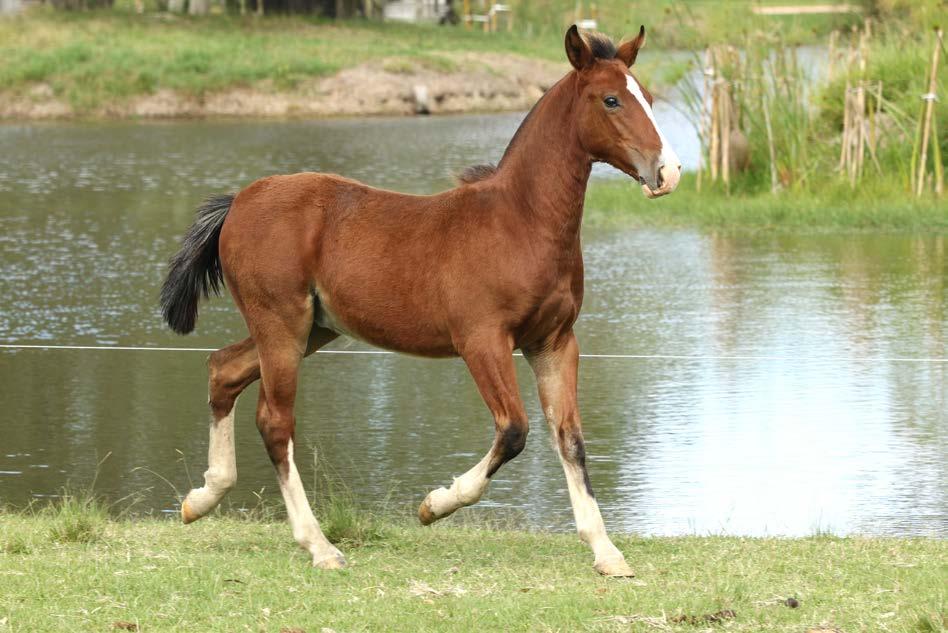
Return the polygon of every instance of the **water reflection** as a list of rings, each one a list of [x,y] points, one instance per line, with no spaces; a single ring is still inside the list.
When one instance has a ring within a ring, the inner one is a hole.
[[[587,359],[581,367],[581,399],[594,484],[610,527],[643,533],[807,534],[818,528],[847,533],[948,535],[948,429],[945,364],[877,361],[881,358],[945,357],[947,264],[944,235],[751,235],[639,230],[585,233],[587,297],[578,332],[584,352],[698,356],[702,359]],[[518,117],[491,117],[298,123],[216,123],[0,126],[0,342],[221,346],[244,336],[244,326],[226,299],[204,306],[197,335],[181,340],[163,327],[155,301],[165,262],[201,196],[237,187],[259,174],[312,169],[342,172],[382,186],[423,192],[447,186],[453,169],[497,158]],[[102,457],[97,487],[113,499],[139,494],[141,510],[174,510],[177,496],[206,466],[206,385],[202,353],[54,351],[1,351],[0,356],[0,502],[22,504],[35,496],[55,494],[65,482],[89,483]],[[299,446],[315,447],[365,502],[410,505],[478,460],[492,440],[492,425],[462,363],[387,356],[323,356],[304,365],[299,402]],[[519,377],[534,425],[526,451],[499,473],[484,503],[468,512],[514,509],[535,527],[570,528],[571,519],[563,475],[549,445],[526,364],[518,360]],[[231,503],[254,504],[253,490],[278,500],[273,474],[252,423],[254,387],[240,401],[237,424],[239,485]],[[305,480],[312,477],[311,451],[298,451]]]

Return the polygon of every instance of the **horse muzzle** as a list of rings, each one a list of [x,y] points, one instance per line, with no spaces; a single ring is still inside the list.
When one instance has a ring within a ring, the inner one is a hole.
[[[682,165],[677,162],[663,164],[656,170],[654,179],[650,179],[642,178],[642,191],[647,198],[656,198],[670,193],[676,189],[680,180]]]

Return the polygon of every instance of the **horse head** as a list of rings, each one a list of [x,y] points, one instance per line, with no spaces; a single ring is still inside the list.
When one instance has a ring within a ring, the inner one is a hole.
[[[652,96],[630,71],[639,51],[645,43],[645,30],[642,26],[637,37],[616,46],[606,37],[596,33],[581,35],[574,24],[567,32],[565,42],[567,56],[576,73],[576,111],[577,131],[581,144],[594,160],[610,164],[639,181],[646,196],[652,198],[671,193],[680,180],[681,162],[657,125],[652,109]]]

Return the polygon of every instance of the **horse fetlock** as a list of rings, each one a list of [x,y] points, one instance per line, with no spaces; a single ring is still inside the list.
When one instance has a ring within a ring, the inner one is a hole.
[[[317,526],[302,524],[294,524],[292,528],[293,537],[302,549],[309,551],[315,556],[319,553],[335,549]]]
[[[420,506],[418,512],[420,522],[424,525],[428,525],[451,514],[459,508],[476,502],[479,497],[473,498],[470,493],[462,496],[457,481],[449,488],[442,487],[430,492]]]
[[[223,495],[230,491],[235,487],[237,479],[237,475],[235,470],[212,467],[204,472],[205,488]]]
[[[462,479],[457,479],[452,487],[456,489],[456,496],[458,503],[462,506],[468,506],[478,502],[484,494],[490,481],[486,479],[476,482],[467,482]]]

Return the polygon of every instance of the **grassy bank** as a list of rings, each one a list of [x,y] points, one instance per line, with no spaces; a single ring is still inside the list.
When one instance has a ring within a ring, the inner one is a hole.
[[[212,15],[198,18],[158,11],[158,2],[147,2],[145,15],[134,14],[132,2],[119,1],[113,10],[66,12],[39,8],[17,17],[0,19],[0,101],[19,99],[15,113],[24,110],[23,99],[41,103],[53,100],[68,106],[68,111],[57,108],[58,116],[121,116],[115,106],[127,100],[166,91],[194,99],[228,90],[250,88],[261,93],[298,90],[300,85],[361,64],[379,64],[394,73],[408,74],[417,69],[449,73],[469,73],[459,55],[501,53],[565,64],[562,39],[565,26],[572,21],[576,6],[572,1],[515,2],[516,29],[488,35],[476,29],[354,20],[334,22],[312,16],[265,16]],[[643,21],[649,28],[649,49],[701,47],[712,41],[729,41],[745,30],[779,32],[787,42],[814,42],[834,28],[843,28],[859,19],[858,14],[770,17],[754,16],[751,2],[621,2],[612,0],[597,4],[600,28],[616,37],[634,33]],[[679,76],[684,66],[661,55],[643,55],[637,72],[649,86]],[[495,68],[493,72],[506,75],[507,69]]]
[[[755,539],[724,537],[640,538],[621,536],[616,540],[639,575],[623,582],[595,576],[587,550],[571,535],[519,532],[460,526],[457,518],[430,529],[391,522],[343,543],[351,568],[334,574],[311,569],[305,554],[294,546],[284,522],[215,517],[186,527],[173,520],[112,520],[77,506],[65,511],[0,514],[0,630],[29,631],[187,630],[192,631],[496,631],[507,630],[680,631],[703,630],[752,631],[948,631],[948,542],[936,540],[814,537],[801,539]]]
[[[488,36],[480,32],[364,22],[332,23],[304,17],[269,17],[263,20],[233,16],[186,17],[167,14],[139,15],[117,12],[61,13],[39,10],[17,18],[0,20],[0,92],[28,96],[42,84],[41,98],[55,97],[66,101],[79,112],[90,112],[102,104],[165,89],[193,96],[266,82],[271,90],[290,90],[306,79],[331,75],[339,70],[367,62],[391,63],[396,73],[402,68],[429,68],[445,72],[460,70],[451,55],[467,52],[494,52],[560,60],[561,50],[545,39]]]
[[[669,196],[653,200],[646,199],[635,182],[628,179],[596,180],[591,183],[587,194],[585,222],[590,225],[628,224],[667,227],[699,226],[708,228],[813,231],[867,230],[948,232],[948,215],[944,200],[929,194],[918,199],[903,190],[899,184],[878,180],[860,184],[855,190],[842,180],[826,183],[821,190],[782,191],[775,195],[765,192],[725,194],[721,189],[708,186],[700,193],[696,191],[694,174],[686,174],[677,190]]]

